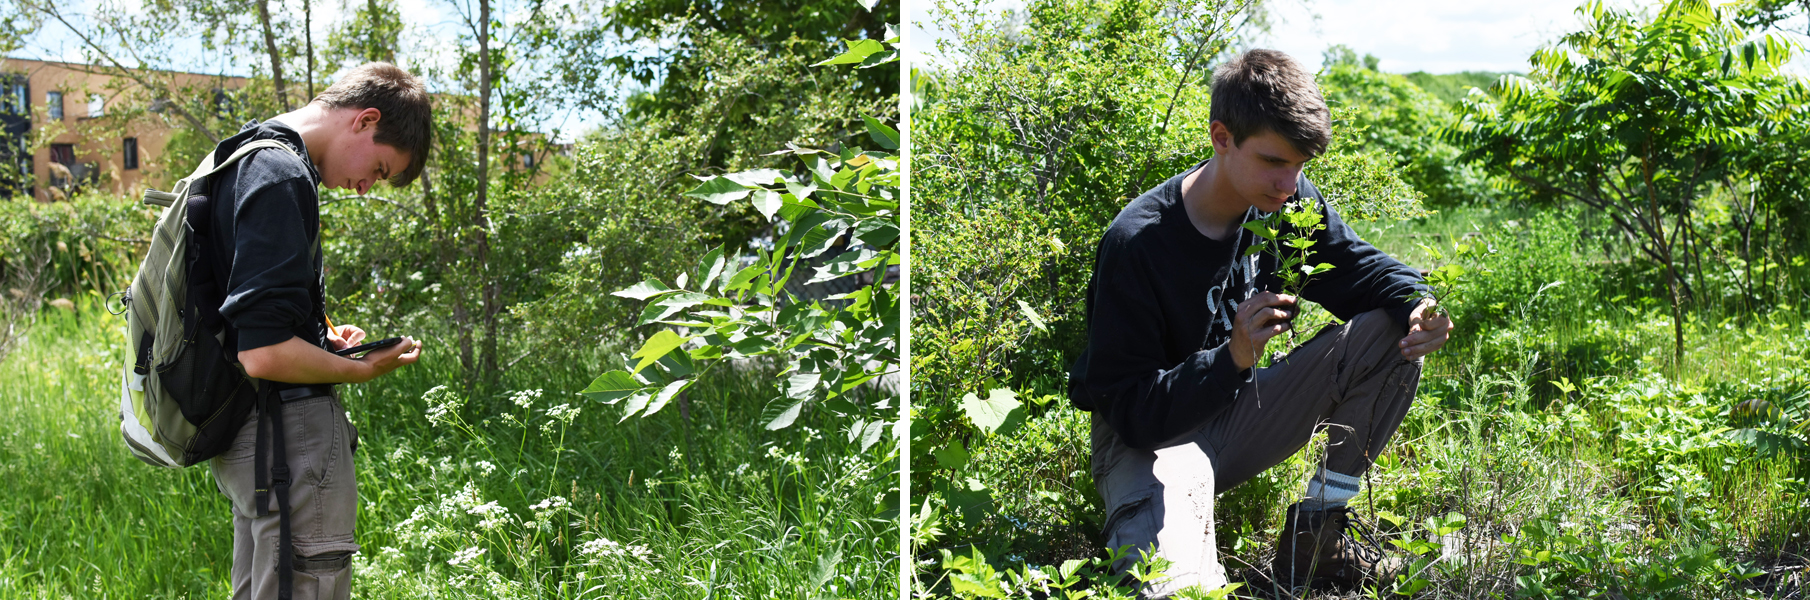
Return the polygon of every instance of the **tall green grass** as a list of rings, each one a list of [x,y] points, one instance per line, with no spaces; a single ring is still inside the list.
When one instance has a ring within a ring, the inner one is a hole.
[[[590,365],[520,363],[503,374],[495,392],[470,394],[463,390],[452,351],[430,351],[421,362],[368,384],[342,387],[346,407],[358,430],[359,523],[354,595],[361,598],[479,597],[568,598],[892,598],[897,596],[896,445],[889,439],[863,453],[828,417],[808,414],[790,431],[767,432],[758,416],[770,392],[769,375],[756,366],[704,384],[657,416],[618,422],[619,410],[577,396],[592,376]],[[187,598],[227,596],[231,563],[230,510],[204,465],[176,471],[151,467],[132,458],[119,438],[117,409],[121,321],[85,301],[76,312],[46,311],[18,350],[0,362],[0,483],[0,598]],[[429,403],[448,409],[430,421]]]

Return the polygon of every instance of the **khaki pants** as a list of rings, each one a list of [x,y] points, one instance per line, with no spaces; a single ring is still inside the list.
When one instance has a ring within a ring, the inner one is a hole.
[[[350,597],[350,555],[360,549],[354,541],[357,495],[352,449],[357,437],[339,400],[333,396],[316,396],[283,403],[282,410],[287,456],[293,482],[290,489],[291,527],[294,550],[293,599],[298,600],[333,599],[343,600]],[[210,461],[219,491],[231,500],[234,526],[234,558],[231,576],[234,600],[277,598],[276,550],[279,542],[279,523],[274,491],[266,510],[254,510],[254,461],[259,415],[255,410],[243,425],[229,450]]]
[[[1147,597],[1160,598],[1196,584],[1210,589],[1226,584],[1226,575],[1217,555],[1213,515],[1214,495],[1236,486],[1287,459],[1305,445],[1319,427],[1329,430],[1329,448],[1323,466],[1333,472],[1355,476],[1367,470],[1404,418],[1412,402],[1421,372],[1421,362],[1402,359],[1397,344],[1406,331],[1381,310],[1361,314],[1346,324],[1326,328],[1278,364],[1258,371],[1252,381],[1240,389],[1236,403],[1172,446],[1152,451],[1133,450],[1096,417],[1092,427],[1092,472],[1108,512],[1104,533],[1109,547],[1129,546],[1171,560],[1170,579],[1143,591]],[[1138,553],[1114,566],[1123,571],[1138,557]]]

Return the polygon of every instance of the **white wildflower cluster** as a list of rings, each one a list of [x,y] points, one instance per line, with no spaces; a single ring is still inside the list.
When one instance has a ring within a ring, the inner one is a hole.
[[[644,546],[620,543],[601,537],[582,543],[579,548],[579,555],[588,558],[588,563],[593,565],[602,564],[607,558],[628,558],[637,559],[647,562],[652,562],[652,552]]]
[[[836,460],[837,470],[837,479],[832,483],[832,487],[839,487],[858,488],[870,477],[876,465],[862,455],[846,455]]]
[[[448,562],[449,565],[457,566],[473,562],[486,553],[487,549],[482,547],[474,546],[458,551]]]
[[[543,390],[539,389],[517,391],[511,395],[511,401],[516,405],[523,408],[531,408],[535,400],[539,399],[542,395]]]
[[[552,517],[560,513],[570,511],[570,502],[562,496],[551,496],[529,507],[534,513],[533,527],[542,531],[551,532],[553,528],[552,523]]]
[[[483,499],[475,483],[466,482],[460,490],[435,502],[416,506],[410,517],[396,526],[397,535],[407,546],[418,547],[445,546],[467,540],[474,529],[481,531],[493,531],[516,522],[516,518],[496,502]],[[473,515],[480,520],[474,528],[467,524]]]
[[[433,387],[423,394],[423,399],[427,406],[426,417],[432,425],[437,426],[450,423],[457,419],[457,411],[464,405],[464,399],[444,385]]]
[[[487,531],[494,531],[511,522],[513,518],[507,510],[494,501],[490,501],[481,505],[471,507],[466,510],[468,514],[479,516],[482,520],[476,525],[481,529]]]
[[[796,469],[802,469],[804,465],[810,462],[809,458],[803,456],[803,452],[792,453],[788,453],[775,446],[769,446],[767,453],[768,457],[777,459],[792,466]]]
[[[667,456],[670,465],[677,466],[683,459],[683,455],[676,446],[671,448],[670,448]]]
[[[542,424],[542,433],[551,434],[555,425],[569,426],[580,413],[580,407],[573,407],[568,403],[548,408],[546,414],[550,419]]]
[[[475,465],[482,476],[488,477],[491,473],[495,471],[496,467],[494,464],[486,460],[480,460]]]

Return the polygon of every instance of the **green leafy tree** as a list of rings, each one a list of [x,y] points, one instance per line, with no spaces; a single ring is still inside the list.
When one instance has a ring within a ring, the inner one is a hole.
[[[834,152],[792,145],[774,154],[795,156],[801,165],[792,172],[759,169],[709,177],[685,195],[717,205],[744,202],[777,225],[772,245],[746,258],[733,248],[719,246],[701,257],[695,268],[678,272],[672,286],[651,278],[612,295],[648,302],[637,325],[662,325],[617,369],[600,375],[583,393],[591,399],[611,404],[626,401],[624,418],[654,415],[700,378],[737,361],[774,360],[783,378],[764,415],[767,430],[787,428],[814,404],[853,419],[846,434],[865,451],[878,442],[897,413],[882,378],[898,374],[901,313],[895,279],[888,276],[899,263],[900,181],[899,132],[875,118],[863,117],[869,138],[879,151],[846,146]],[[805,300],[787,288],[806,271],[805,285],[855,278],[860,288],[822,300]],[[819,64],[841,64],[861,48]]]
[[[1709,186],[1734,172],[1737,157],[1755,148],[1766,148],[1779,119],[1794,116],[1805,95],[1803,81],[1780,71],[1797,51],[1796,44],[1774,33],[1752,38],[1736,21],[1733,7],[1713,7],[1703,0],[1673,0],[1651,18],[1591,1],[1578,9],[1586,28],[1534,53],[1532,77],[1504,76],[1487,95],[1465,101],[1461,122],[1445,131],[1445,139],[1467,149],[1466,154],[1532,191],[1537,202],[1584,204],[1606,217],[1664,272],[1664,291],[1674,319],[1675,362],[1682,361],[1684,346],[1684,308],[1688,293],[1683,271],[1689,251],[1703,245],[1692,216]]]
[[[1483,169],[1460,159],[1460,149],[1436,136],[1438,129],[1451,124],[1457,119],[1450,105],[1424,90],[1404,76],[1378,72],[1369,63],[1359,64],[1354,56],[1329,61],[1316,78],[1323,93],[1343,121],[1339,125],[1340,136],[1360,143],[1355,147],[1388,153],[1387,158],[1400,168],[1401,179],[1426,196],[1428,205],[1440,207],[1491,203],[1501,196]]]

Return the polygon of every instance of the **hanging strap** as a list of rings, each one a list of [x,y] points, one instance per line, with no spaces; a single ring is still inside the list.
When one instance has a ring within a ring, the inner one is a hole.
[[[280,148],[294,156],[298,156],[292,148],[276,139],[262,139],[248,142],[241,145],[225,160],[215,164],[213,160],[215,154],[211,151],[191,175],[178,182],[172,192],[165,192],[146,188],[143,198],[145,204],[167,207],[186,194],[188,185],[197,180],[211,176],[238,161],[251,153],[261,149]]]
[[[259,390],[261,407],[255,451],[255,492],[256,512],[260,515],[267,514],[270,496],[274,489],[278,507],[279,531],[279,542],[277,552],[278,600],[291,600],[293,592],[293,568],[294,552],[290,516],[290,472],[287,464],[285,435],[281,411],[283,401],[272,382],[264,381]],[[269,425],[268,462],[265,429],[266,421]]]

